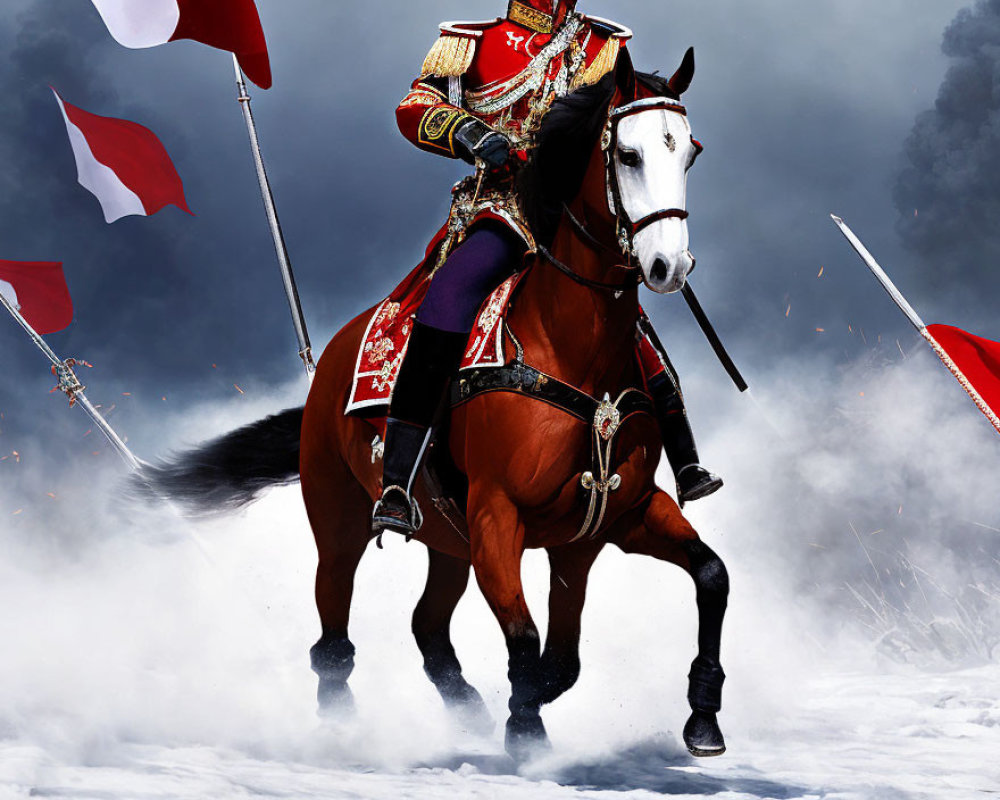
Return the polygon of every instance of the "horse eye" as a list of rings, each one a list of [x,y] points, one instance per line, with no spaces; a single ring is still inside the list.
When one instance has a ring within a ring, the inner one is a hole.
[[[641,159],[637,151],[624,148],[620,148],[618,153],[619,161],[624,167],[633,168],[640,166]]]

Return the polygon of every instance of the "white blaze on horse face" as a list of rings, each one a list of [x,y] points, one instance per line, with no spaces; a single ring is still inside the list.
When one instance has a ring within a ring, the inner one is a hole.
[[[615,161],[623,208],[629,219],[636,223],[650,215],[668,209],[686,210],[687,172],[697,154],[686,115],[663,109],[651,109],[622,118],[617,130],[618,146]],[[649,225],[634,236],[633,242],[646,284],[657,293],[669,293],[681,290],[694,266],[694,258],[688,249],[689,241],[687,221],[679,218],[667,218]]]

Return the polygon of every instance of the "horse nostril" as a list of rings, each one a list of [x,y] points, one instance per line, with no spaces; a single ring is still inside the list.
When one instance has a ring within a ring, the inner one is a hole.
[[[652,267],[651,272],[651,277],[654,282],[661,283],[665,281],[668,274],[668,269],[666,264],[662,258],[657,258]]]

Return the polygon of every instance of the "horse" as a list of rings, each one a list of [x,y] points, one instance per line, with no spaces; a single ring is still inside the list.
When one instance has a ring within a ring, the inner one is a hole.
[[[720,661],[720,641],[728,594],[728,576],[722,560],[700,538],[671,496],[654,482],[662,444],[635,355],[641,284],[660,294],[679,291],[695,263],[687,241],[686,174],[700,151],[680,99],[695,74],[691,49],[670,81],[644,75],[657,96],[621,105],[620,98],[634,96],[636,73],[619,67],[600,82],[557,99],[537,134],[535,153],[519,180],[523,208],[540,245],[530,256],[506,321],[509,338],[518,351],[515,377],[478,394],[462,379],[438,445],[467,484],[464,520],[460,525],[431,510],[415,538],[430,550],[426,586],[412,616],[412,630],[428,675],[448,708],[471,724],[493,729],[481,695],[465,679],[450,638],[451,615],[466,590],[471,569],[506,639],[511,690],[505,745],[518,758],[549,744],[540,709],[572,688],[580,673],[579,640],[588,576],[599,554],[608,545],[675,564],[694,579],[699,620],[698,654],[690,669],[688,697],[692,712],[682,731],[693,756],[719,756],[726,748],[718,723],[724,674]],[[299,480],[318,552],[315,597],[323,633],[310,651],[321,711],[334,714],[354,703],[348,683],[356,652],[347,632],[356,570],[372,539],[370,520],[381,482],[370,421],[345,414],[357,353],[374,309],[369,309],[339,331],[323,352],[305,407],[268,417],[146,471],[146,480],[160,493],[208,511],[238,507],[252,501],[264,487]],[[548,633],[543,647],[520,581],[522,557],[527,548],[545,548],[551,567]],[[435,509],[435,499],[425,480],[415,495],[423,509]]]

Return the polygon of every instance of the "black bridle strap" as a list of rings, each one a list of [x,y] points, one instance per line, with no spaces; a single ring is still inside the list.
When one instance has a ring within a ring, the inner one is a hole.
[[[633,237],[646,228],[664,219],[675,219],[684,220],[688,219],[690,215],[688,211],[681,209],[665,209],[646,216],[637,222],[631,223]]]
[[[590,233],[585,224],[579,221],[570,209],[568,205],[564,203],[563,206],[564,212],[577,232],[585,242],[589,244],[596,249],[602,249],[607,252],[621,254],[620,249],[608,245],[600,241]]]
[[[609,283],[592,280],[581,276],[568,266],[555,257],[548,249],[541,244],[537,244],[536,248],[546,261],[572,280],[581,285],[593,290],[612,292],[624,292],[638,287],[642,281],[642,277],[637,271],[624,281],[620,283]]]

